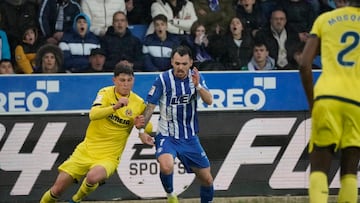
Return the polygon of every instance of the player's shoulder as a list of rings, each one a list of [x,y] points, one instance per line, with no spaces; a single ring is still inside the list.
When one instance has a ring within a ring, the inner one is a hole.
[[[98,94],[106,95],[112,93],[114,93],[114,86],[108,86],[106,87],[101,87],[103,88],[99,89]]]
[[[99,93],[113,92],[114,90],[114,86],[105,86],[107,87],[102,87],[99,91]]]
[[[129,97],[129,101],[130,99],[133,103],[134,102],[144,103],[144,99],[134,92],[132,90]]]

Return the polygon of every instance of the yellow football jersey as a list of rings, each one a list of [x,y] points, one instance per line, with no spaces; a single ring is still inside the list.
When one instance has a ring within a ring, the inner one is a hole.
[[[84,141],[83,141],[90,156],[100,159],[103,158],[118,158],[124,149],[127,140],[130,133],[133,128],[135,117],[142,114],[146,106],[143,99],[133,92],[131,92],[128,98],[129,101],[127,106],[121,108],[116,111],[110,110],[112,113],[104,118],[90,121]],[[115,86],[110,86],[104,88],[99,91],[95,100],[90,114],[94,108],[104,108],[104,111],[108,111],[117,101],[121,96],[115,92]]]
[[[360,60],[360,9],[353,7],[345,7],[321,14],[315,21],[311,33],[317,35],[321,41],[321,48],[322,72],[314,88],[314,97],[318,98],[322,96],[328,96],[345,101],[356,102],[360,102]]]

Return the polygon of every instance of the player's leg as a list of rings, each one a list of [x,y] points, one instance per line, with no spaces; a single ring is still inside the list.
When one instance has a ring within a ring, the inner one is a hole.
[[[202,169],[196,168],[192,168],[192,169],[195,173],[197,178],[199,179],[201,185],[200,188],[200,193],[201,203],[208,203],[212,202],[214,194],[213,182],[213,178],[210,171],[210,167],[206,167],[208,168],[200,168]]]
[[[177,199],[175,193],[174,195],[173,180],[174,160],[173,156],[174,155],[165,153],[166,154],[162,154],[158,157],[158,161],[160,166],[160,179],[164,189],[167,194],[170,203],[171,202],[177,202]]]
[[[100,160],[93,164],[90,168],[89,172],[88,172],[76,194],[72,197],[72,201],[75,202],[79,202],[91,193],[96,190],[100,183],[101,183],[109,177],[114,173],[119,163],[120,162],[116,159],[112,160],[110,159],[108,160]]]
[[[328,176],[327,176],[331,163],[333,156],[333,147],[316,147],[315,145],[313,150],[310,154],[310,158],[311,170],[310,176],[309,195],[310,203],[327,203],[328,201],[329,190],[328,187]]]
[[[345,103],[343,109],[343,118],[344,122],[343,127],[343,134],[341,138],[341,147],[340,145],[341,153],[341,162],[340,179],[341,187],[339,191],[338,202],[344,202],[353,203],[357,202],[358,197],[358,193],[357,174],[360,155],[360,107],[351,103]]]
[[[311,168],[309,188],[309,195],[310,203],[327,203],[329,194],[328,181],[328,173],[333,157],[334,152],[339,148],[340,139],[342,134],[342,118],[341,114],[342,102],[328,99],[322,99],[315,101],[312,112],[312,123],[311,136],[309,146],[310,160]]]
[[[60,172],[54,184],[49,190],[44,193],[40,201],[40,203],[49,203],[56,202],[58,199],[64,192],[74,181],[74,180],[70,175],[65,172],[60,171]]]
[[[194,172],[197,178],[200,182],[200,195],[201,203],[207,203],[212,202],[214,194],[213,179],[210,168],[210,162],[203,148],[200,143],[198,138],[190,140],[187,144],[183,149],[184,150],[181,156],[179,154],[179,157],[184,165],[188,172]],[[192,170],[188,170],[189,166]]]
[[[171,140],[172,138],[168,136],[163,136],[159,134],[155,137],[156,155],[157,161],[159,162],[160,168],[160,174],[159,174],[162,185],[164,189],[167,194],[168,202],[171,203],[177,203],[178,201],[176,194],[174,193],[173,180],[174,160],[176,156],[176,152],[175,150],[176,146],[174,146]],[[160,149],[162,150],[157,150]]]
[[[338,201],[338,202],[355,203],[357,202],[358,196],[357,174],[360,155],[360,148],[358,147],[349,147],[342,150],[341,163],[341,168],[340,172],[341,176],[341,187],[339,192]]]

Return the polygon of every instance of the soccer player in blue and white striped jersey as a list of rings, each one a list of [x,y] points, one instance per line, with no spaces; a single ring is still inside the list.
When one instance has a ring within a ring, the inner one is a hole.
[[[167,193],[169,203],[174,203],[178,202],[176,195],[173,191],[173,179],[174,159],[177,157],[182,163],[188,173],[195,173],[196,177],[200,180],[201,186],[200,191],[201,203],[207,203],[212,202],[214,193],[213,184],[213,178],[210,172],[210,164],[205,152],[201,145],[198,137],[199,127],[197,112],[197,100],[199,97],[209,106],[212,102],[212,96],[207,87],[204,79],[195,67],[191,69],[193,63],[191,50],[185,46],[180,46],[172,50],[171,57],[171,61],[172,69],[162,73],[159,76],[155,81],[149,92],[146,100],[147,106],[143,114],[143,119],[145,124],[149,121],[154,110],[157,104],[159,104],[160,116],[157,133],[155,138],[156,154],[157,159],[160,165],[160,178],[164,188]],[[149,138],[143,129],[139,129],[139,138],[145,143]]]

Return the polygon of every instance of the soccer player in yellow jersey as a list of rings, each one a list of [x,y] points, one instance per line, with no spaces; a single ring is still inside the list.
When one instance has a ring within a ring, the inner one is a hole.
[[[339,203],[356,203],[358,199],[357,175],[360,152],[360,34],[360,0],[349,0],[349,6],[336,9],[330,12],[324,13],[316,19],[310,32],[311,36],[306,43],[300,61],[300,70],[302,81],[307,97],[312,117],[312,129],[309,147],[311,170],[310,176],[309,191],[310,203],[328,203],[328,174],[334,152],[340,150],[341,154],[340,167],[340,177],[341,187],[339,191],[338,200]],[[312,62],[318,51],[320,51],[322,60],[322,72],[314,87],[311,67]]]
[[[61,195],[74,181],[78,181],[85,176],[79,189],[69,202],[79,202],[98,187],[99,183],[102,182],[114,173],[119,163],[119,159],[124,149],[127,140],[134,125],[139,127],[144,125],[141,118],[144,110],[146,106],[143,99],[133,92],[132,89],[134,82],[134,74],[132,68],[119,65],[114,69],[113,86],[105,87],[100,89],[89,113],[90,122],[86,134],[85,138],[76,148],[72,155],[63,163],[58,168],[59,174],[54,184],[42,197],[40,203],[51,202],[56,202]],[[142,142],[146,144],[153,145],[153,139],[147,134],[152,132],[152,127],[150,123],[145,129],[147,135],[146,139],[142,138]]]

